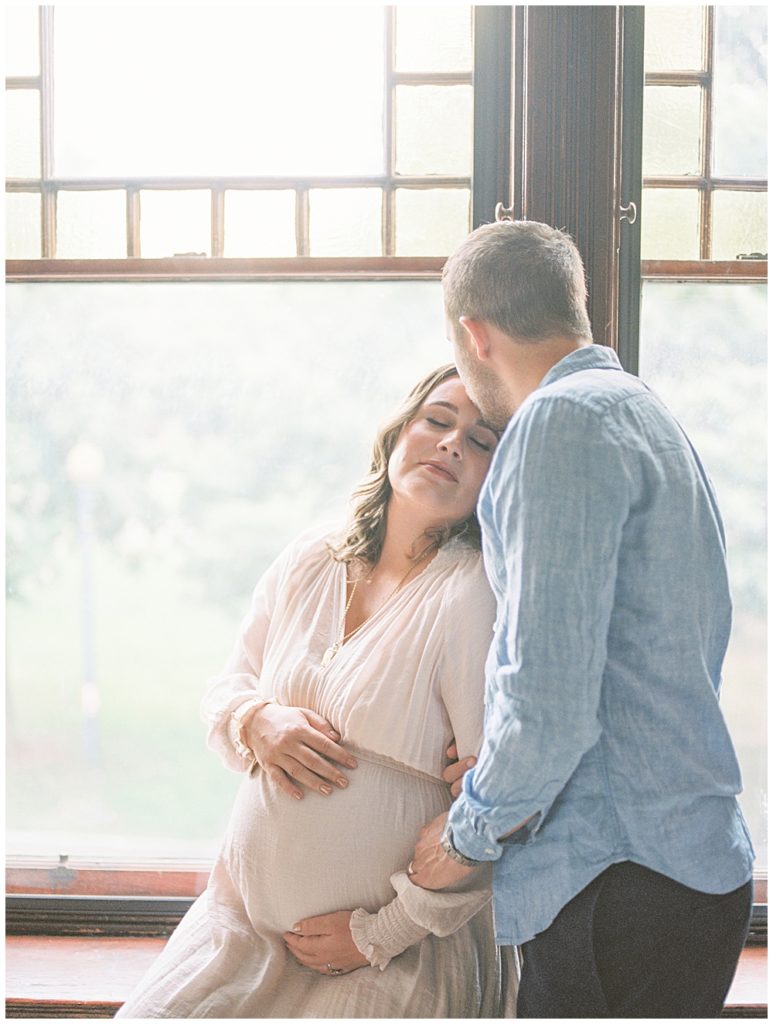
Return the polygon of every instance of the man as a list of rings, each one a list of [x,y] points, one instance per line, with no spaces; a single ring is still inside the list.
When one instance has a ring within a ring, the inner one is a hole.
[[[521,945],[524,960],[517,1014],[527,1017],[697,1017],[719,1015],[746,935],[750,912],[753,850],[736,799],[742,780],[718,702],[721,668],[732,623],[723,528],[712,485],[688,438],[661,402],[639,379],[624,373],[613,350],[592,343],[582,262],[570,237],[543,224],[509,221],[477,228],[447,262],[443,279],[446,311],[460,377],[487,421],[505,429],[479,501],[486,569],[499,606],[487,670],[485,738],[477,765],[464,776],[461,794],[449,812],[425,828],[410,869],[413,883],[435,890],[459,881],[482,861],[494,861],[494,901],[498,943]]]

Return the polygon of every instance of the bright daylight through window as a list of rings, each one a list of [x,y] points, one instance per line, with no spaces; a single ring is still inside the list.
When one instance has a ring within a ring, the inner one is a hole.
[[[198,705],[207,677],[221,670],[259,574],[295,534],[316,522],[342,517],[350,491],[366,471],[375,427],[419,375],[450,358],[436,281],[189,283],[16,283],[8,287],[8,625],[9,840],[11,853],[77,857],[208,857],[216,848],[238,779],[214,766],[204,747]],[[469,230],[472,120],[471,8],[450,7],[430,34],[422,8],[311,8],[302,22],[292,8],[56,7],[42,18],[44,34],[54,27],[48,71],[37,81],[36,10],[16,8],[9,26],[19,44],[10,74],[8,256],[90,260],[162,257],[191,252],[238,257],[445,256]],[[40,100],[49,89],[57,112],[51,123]]]
[[[473,20],[470,6],[315,6],[247,5],[7,7],[7,399],[8,840],[15,856],[207,859],[217,847],[237,781],[206,752],[197,707],[207,679],[222,668],[261,570],[301,528],[343,516],[349,492],[365,472],[375,427],[416,378],[452,356],[443,334],[439,266],[470,228],[473,166]],[[745,775],[744,805],[762,869],[766,866],[765,322],[766,182],[765,147],[766,9],[762,6],[646,7],[640,374],[662,395],[695,441],[713,478],[726,521],[735,618],[721,697]],[[194,281],[163,269],[182,260],[188,276],[209,265],[227,279],[236,261],[273,261],[277,279]],[[370,266],[367,280],[291,280],[308,261],[329,269],[339,258]],[[722,282],[710,278],[706,266],[725,260]]]

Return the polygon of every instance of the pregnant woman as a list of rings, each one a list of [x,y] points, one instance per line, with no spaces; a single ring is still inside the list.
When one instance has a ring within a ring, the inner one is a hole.
[[[475,504],[498,437],[467,396],[453,366],[445,366],[422,380],[376,440],[369,478],[355,491],[351,521],[343,532],[308,532],[286,549],[260,580],[226,671],[211,682],[202,706],[211,745],[229,767],[245,773],[223,845],[206,889],[182,921],[159,958],[118,1015],[139,1018],[180,1017],[492,1017],[513,1015],[515,976],[511,951],[498,950],[494,942],[487,868],[477,869],[457,892],[430,892],[412,885],[406,870],[420,829],[448,807],[452,797],[441,777],[446,749],[454,736],[461,752],[477,751],[482,737],[484,664],[492,633],[494,603],[482,568]],[[354,769],[345,772],[312,753],[316,775],[288,756],[283,769],[263,757],[269,709],[279,709],[335,733],[326,740],[336,760]],[[320,784],[302,791],[288,779]],[[319,775],[340,780],[335,792]]]

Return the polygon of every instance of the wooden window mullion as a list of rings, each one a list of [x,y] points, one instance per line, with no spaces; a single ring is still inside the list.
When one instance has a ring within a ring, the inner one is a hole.
[[[619,217],[619,168],[616,112],[621,90],[619,40],[623,8],[598,6],[528,6],[524,23],[525,94],[523,136],[522,195],[515,201],[522,217],[542,221],[568,231],[572,235],[585,262],[589,285],[589,312],[596,342],[616,345]]]
[[[512,159],[513,122],[512,117],[514,85],[512,72],[513,52],[513,9],[507,6],[484,5],[474,7],[473,29],[475,78],[474,89],[472,195],[472,228],[494,220],[497,209],[505,207],[512,216],[514,171]]]
[[[308,188],[297,188],[295,194],[295,220],[296,242],[296,256],[307,257],[310,251],[309,232],[309,193]]]
[[[54,114],[53,91],[53,49],[54,9],[50,7],[39,7],[40,108],[40,152],[41,174],[41,252],[43,258],[54,258],[56,254],[56,193],[51,183],[54,176]]]
[[[396,35],[396,10],[394,6],[387,6],[385,10],[384,41],[384,167],[387,183],[383,193],[382,210],[382,252],[384,256],[395,256],[395,203],[394,182],[396,170],[395,142],[396,138],[395,107],[395,57]]]
[[[215,258],[223,257],[224,249],[224,190],[221,188],[213,188],[211,191],[211,256]]]
[[[707,185],[701,190],[700,209],[700,258],[707,261],[711,257],[712,201],[712,162],[713,128],[712,105],[713,99],[715,7],[704,7],[704,68],[707,74],[702,90],[702,129],[701,152],[701,173]]]
[[[140,258],[140,220],[141,214],[139,189],[129,187],[126,191],[126,221],[127,243],[127,259]]]

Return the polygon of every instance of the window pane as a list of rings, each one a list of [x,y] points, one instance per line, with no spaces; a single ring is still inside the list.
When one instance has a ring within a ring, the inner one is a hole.
[[[713,173],[722,176],[767,177],[767,6],[721,6],[717,7],[714,84],[714,121],[715,127]]]
[[[641,259],[671,259],[694,260],[699,258],[699,193],[693,190],[659,189],[644,189],[642,194]]]
[[[208,677],[220,670],[231,649],[258,575],[301,529],[345,516],[350,493],[367,471],[375,429],[422,373],[451,359],[443,328],[440,282],[298,282],[9,285],[7,298],[8,448],[8,716],[7,820],[10,851],[95,854],[106,849],[130,858],[138,852],[212,854],[219,844],[239,779],[206,750],[197,708]]]
[[[309,206],[310,256],[380,256],[382,252],[382,232],[381,225],[382,203],[382,191],[378,189],[311,189]]]
[[[439,6],[397,6],[396,11],[396,55],[395,66],[398,71],[468,71],[472,69],[472,8],[465,6],[451,7]]]
[[[669,87],[647,86],[644,92],[643,171],[645,176],[662,174],[673,175],[697,174],[700,170],[701,92],[700,87]]]
[[[6,176],[12,178],[40,178],[40,103],[38,90],[24,90],[6,90]]]
[[[427,174],[470,175],[472,166],[472,88],[468,86],[399,86],[396,90],[396,169],[398,174]]]
[[[644,55],[645,71],[676,70],[700,70],[703,66],[702,59],[703,18],[704,8],[697,6],[647,6],[645,16],[645,48]]]
[[[224,255],[228,257],[287,257],[296,255],[295,226],[295,193],[289,190],[273,191],[253,191],[227,190],[225,194]]]
[[[4,5],[5,51],[5,73],[6,77],[21,76],[36,76],[39,72],[38,10],[36,6]]]
[[[308,7],[271,5],[56,6],[56,160],[58,173],[65,176],[132,175],[239,175],[362,174],[383,172],[383,10],[367,5]]]
[[[767,253],[767,193],[757,192],[733,192],[724,190],[714,192],[712,199],[713,216],[712,221],[712,259],[734,259],[740,254]]]
[[[60,191],[57,196],[57,229],[56,254],[58,258],[122,258],[127,256],[126,229],[126,194],[122,191],[82,192]]]
[[[40,194],[22,193],[7,193],[5,197],[6,243],[6,259],[36,259],[41,257],[41,198]]]
[[[766,289],[764,285],[712,285],[645,282],[643,288],[640,373],[655,389],[687,429],[713,480],[725,522],[734,610],[733,634],[723,673],[721,701],[742,766],[745,787],[740,801],[750,826],[758,857],[756,868],[767,867],[766,801],[766,439]]]
[[[456,248],[470,231],[470,191],[465,189],[433,189],[423,190],[397,189],[396,194],[396,256],[447,256]]]
[[[141,252],[142,257],[163,257],[192,253],[209,255],[211,248],[211,193],[207,190],[192,190],[176,192],[160,190],[142,190],[140,194]]]

